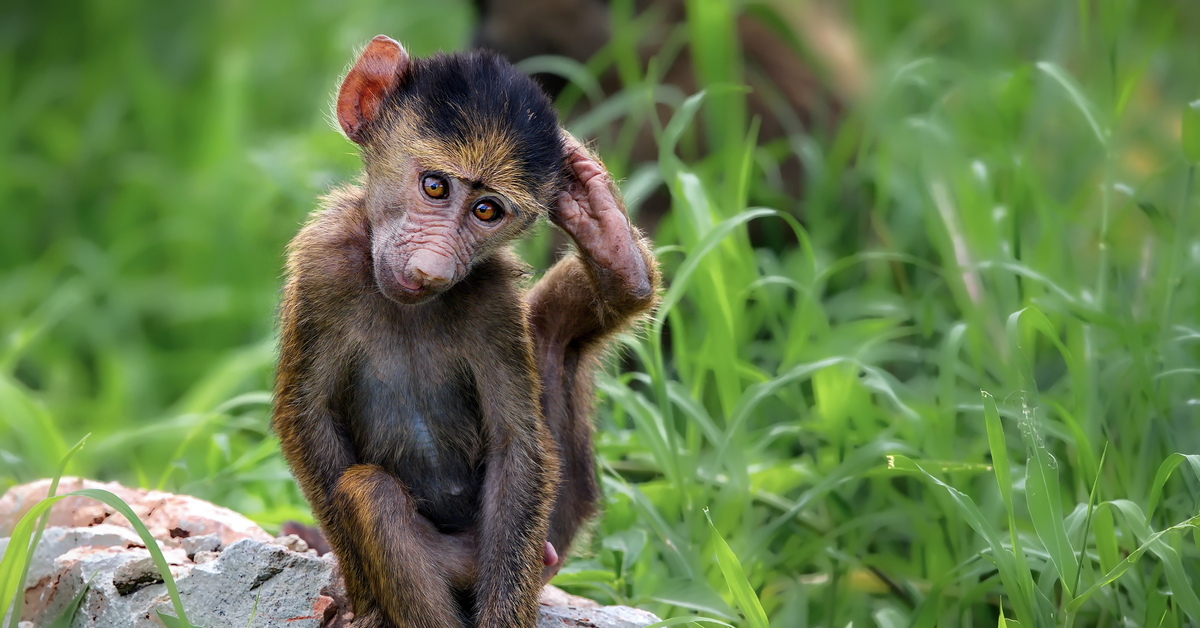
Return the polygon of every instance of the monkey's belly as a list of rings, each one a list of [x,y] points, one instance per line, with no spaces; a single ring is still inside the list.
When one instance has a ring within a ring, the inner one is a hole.
[[[416,381],[412,369],[394,369],[381,378],[377,368],[373,373],[362,373],[354,385],[350,425],[360,462],[379,465],[397,477],[407,488],[417,510],[444,532],[457,532],[473,527],[480,508],[480,490],[483,480],[484,468],[480,413],[474,385],[464,373],[457,371],[446,377],[438,377],[436,371]]]

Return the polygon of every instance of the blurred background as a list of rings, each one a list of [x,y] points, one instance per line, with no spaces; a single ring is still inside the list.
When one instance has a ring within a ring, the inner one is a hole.
[[[626,344],[601,380],[597,432],[605,511],[555,583],[605,602],[636,604],[667,617],[695,615],[734,625],[771,626],[1190,625],[1200,614],[1200,506],[1198,209],[1195,174],[1200,151],[1200,16],[1200,4],[1181,1],[777,1],[292,2],[16,2],[0,6],[0,487],[52,475],[73,443],[92,434],[67,473],[197,495],[242,512],[272,530],[288,517],[312,521],[267,429],[283,249],[325,190],[356,175],[360,160],[328,120],[340,74],[373,34],[388,33],[418,56],[486,43],[511,55],[555,93],[567,128],[596,144],[658,248],[668,284],[660,317]],[[535,268],[544,269],[563,240],[546,226],[521,251]]]

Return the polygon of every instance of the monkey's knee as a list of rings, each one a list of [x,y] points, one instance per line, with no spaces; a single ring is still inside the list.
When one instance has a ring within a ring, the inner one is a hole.
[[[457,580],[474,582],[474,547],[472,538],[453,539],[439,533],[429,520],[418,513],[405,485],[381,467],[373,465],[354,465],[344,472],[334,487],[331,518],[338,529],[339,549],[345,548],[347,556],[342,569],[357,612],[362,611],[361,628],[401,628],[432,626],[453,628],[463,625],[451,592],[451,585]],[[357,618],[353,628],[360,628]]]
[[[336,509],[360,526],[371,527],[386,523],[401,524],[411,518],[415,511],[407,490],[401,482],[381,467],[376,465],[358,464],[346,469],[333,488],[333,501]]]
[[[356,464],[347,468],[338,479],[334,488],[334,493],[350,497],[356,502],[369,497],[377,491],[403,487],[399,481],[380,466],[368,464]]]

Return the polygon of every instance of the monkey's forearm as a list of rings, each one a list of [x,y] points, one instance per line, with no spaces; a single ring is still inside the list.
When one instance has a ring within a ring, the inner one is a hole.
[[[521,316],[523,309],[518,301],[509,305],[509,312],[496,315],[497,322],[487,332],[521,340],[513,344],[478,344],[482,350],[468,355],[476,382],[485,440],[487,445],[477,533],[478,578],[475,588],[477,627],[528,628],[534,626],[549,522],[559,478],[559,459],[538,402],[539,383],[527,325]]]
[[[589,259],[582,252],[570,255],[557,263],[529,293],[531,322],[539,341],[563,345],[575,344],[575,349],[586,349],[625,329],[656,306],[659,280],[657,266],[644,240],[638,239],[637,253],[644,262],[644,283],[635,293],[623,277]]]
[[[479,565],[477,587],[478,611],[477,626],[524,628],[534,625],[536,618],[536,599],[542,584],[541,575],[557,468],[556,459],[546,446],[535,447],[516,444],[490,457],[484,487],[483,517],[478,544]]]
[[[303,398],[299,391],[313,384],[303,373],[287,372],[281,370],[277,386],[275,408],[272,419],[272,426],[279,438],[283,454],[306,497],[318,517],[322,515],[338,479],[345,470],[357,461],[349,443],[335,426],[333,416],[322,409],[323,404],[313,403]]]
[[[564,133],[568,154],[568,169],[574,177],[559,197],[550,218],[574,240],[578,252],[557,263],[528,295],[531,317],[539,341],[573,346],[579,350],[619,331],[656,304],[659,277],[656,264],[648,242],[630,222],[617,186],[598,159],[574,138]]]
[[[440,533],[416,508],[406,489],[400,481],[378,466],[360,464],[348,468],[337,481],[322,522],[328,539],[339,558],[356,614],[368,616],[377,613],[387,618],[387,625],[457,628],[463,625],[448,584],[461,585],[473,579],[474,561],[470,544]]]

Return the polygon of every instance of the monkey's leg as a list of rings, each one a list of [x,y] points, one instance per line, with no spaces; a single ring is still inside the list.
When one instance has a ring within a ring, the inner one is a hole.
[[[558,445],[562,463],[562,479],[551,520],[549,541],[564,556],[580,525],[594,513],[599,493],[596,483],[591,436],[592,376],[607,340],[655,306],[658,275],[648,243],[630,223],[615,187],[601,164],[568,135],[568,158],[574,179],[552,214],[553,220],[574,239],[579,251],[557,263],[529,293],[531,323],[534,331],[539,373],[542,379],[542,411]],[[559,569],[557,564],[543,571],[546,581]]]
[[[340,560],[349,593],[364,626],[394,626],[398,628],[460,628],[464,623],[452,590],[453,585],[467,577],[463,572],[470,569],[469,545],[439,532],[416,510],[406,489],[396,478],[377,466],[360,464],[348,468],[338,480],[330,497],[324,526],[329,540]],[[375,616],[386,618],[386,622],[376,623]]]
[[[550,521],[548,542],[556,549],[558,560],[543,569],[543,581],[548,582],[559,569],[580,526],[595,513],[599,494],[592,452],[592,427],[590,419],[592,404],[592,365],[596,360],[562,343],[540,336],[536,342],[539,373],[542,379],[542,410],[558,449],[561,476]],[[580,368],[581,360],[586,366]]]
[[[480,628],[532,628],[537,622],[538,594],[542,588],[541,571],[545,563],[549,519],[559,475],[559,463],[550,433],[538,408],[536,366],[523,303],[515,289],[503,300],[494,300],[489,309],[495,324],[489,327],[464,325],[464,344],[473,349],[465,356],[475,379],[485,444],[483,480],[479,510],[476,518],[477,576],[475,589],[475,624]]]

